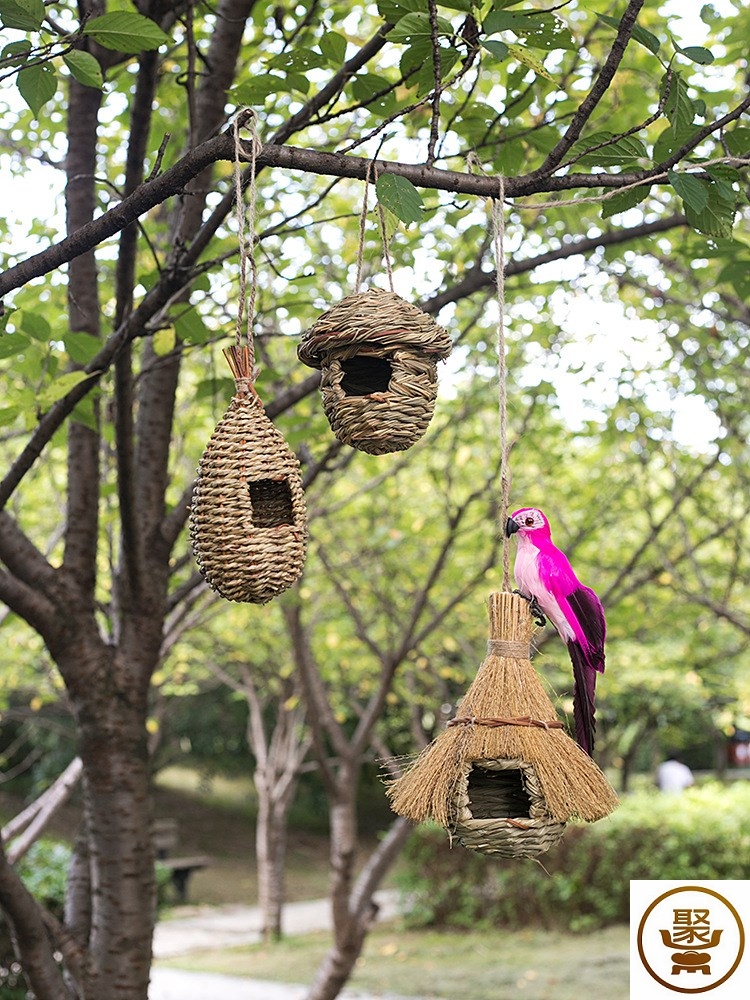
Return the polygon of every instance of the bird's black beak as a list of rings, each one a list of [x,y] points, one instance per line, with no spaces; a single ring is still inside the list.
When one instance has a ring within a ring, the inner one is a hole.
[[[520,527],[518,523],[511,517],[509,517],[506,522],[505,529],[505,533],[506,537],[510,538],[512,534],[516,533]]]

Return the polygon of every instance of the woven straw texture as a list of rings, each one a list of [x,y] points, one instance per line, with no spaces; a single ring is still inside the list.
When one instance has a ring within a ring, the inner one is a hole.
[[[498,655],[503,642],[524,644],[515,649],[528,649],[535,628],[526,602],[516,594],[496,593],[490,596],[490,637],[489,652],[457,710],[456,722],[439,735],[388,789],[393,811],[418,823],[434,819],[473,850],[513,857],[541,854],[561,837],[566,821],[576,818],[590,822],[607,816],[617,804],[616,795],[597,765],[562,729],[532,723],[557,723],[555,710],[526,654]],[[516,772],[516,789],[509,791],[498,778],[501,771]],[[527,724],[493,724],[508,719]]]
[[[449,356],[452,344],[449,335],[427,314],[394,293],[374,289],[349,296],[321,316],[304,335],[298,349],[298,356],[305,364],[322,369],[321,388],[323,407],[334,434],[342,442],[371,454],[383,454],[407,449],[425,433],[434,411],[437,392],[437,361]]]
[[[489,790],[482,797],[481,790],[469,789],[469,778],[476,761],[466,769],[464,780],[457,786],[455,798],[456,820],[451,832],[464,846],[483,853],[496,854],[503,857],[534,857],[549,850],[563,835],[566,824],[551,819],[533,766],[519,759],[493,760],[481,760],[481,771],[490,773],[517,773],[520,777],[520,783],[530,803],[528,809],[524,808],[522,817],[512,810],[515,797],[511,794]],[[493,817],[478,814],[493,810],[497,814]]]
[[[282,435],[265,414],[261,400],[251,387],[237,392],[212,435],[200,461],[190,517],[190,536],[197,563],[208,584],[227,600],[263,604],[290,587],[299,577],[304,566],[307,538],[306,511],[299,464]]]

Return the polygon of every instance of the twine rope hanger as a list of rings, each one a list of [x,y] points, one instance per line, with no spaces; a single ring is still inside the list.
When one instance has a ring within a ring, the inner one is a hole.
[[[355,282],[355,293],[359,292],[362,282],[367,217],[369,204],[369,186],[373,177],[377,184],[377,171],[376,160],[368,160],[365,173],[364,193],[359,222],[359,238],[357,258],[357,268]],[[377,206],[380,233],[390,292],[395,294],[392,267],[385,222],[385,209],[378,199]]]
[[[245,108],[238,113],[233,122],[234,146],[234,168],[235,214],[237,220],[240,267],[240,280],[235,333],[235,354],[244,354],[242,375],[237,381],[238,392],[248,393],[250,384],[255,382],[259,370],[256,365],[253,332],[257,294],[257,281],[258,273],[255,255],[256,243],[256,173],[257,155],[263,149],[257,131],[257,117],[251,109]],[[246,211],[244,199],[243,172],[240,165],[243,160],[249,160],[248,203]],[[239,135],[242,126],[250,129],[250,152],[246,153]],[[250,279],[248,288],[248,264],[250,271]]]
[[[507,418],[507,375],[505,321],[506,306],[505,295],[505,219],[504,212],[505,190],[505,179],[501,174],[498,178],[498,191],[491,204],[492,242],[496,273],[496,296],[498,312],[497,335],[498,401],[501,459],[501,501],[500,526],[503,542],[503,570],[502,587],[505,592],[510,591],[510,551],[509,540],[505,533],[505,525],[508,515],[512,475],[510,470]],[[537,728],[548,731],[565,729],[563,723],[558,720],[542,720],[526,716],[516,718],[496,717],[478,717],[471,715],[455,717],[447,723],[449,727],[477,725],[492,728],[507,726],[517,726]],[[531,647],[529,643],[502,639],[489,639],[487,646],[488,655],[512,658],[531,659]]]

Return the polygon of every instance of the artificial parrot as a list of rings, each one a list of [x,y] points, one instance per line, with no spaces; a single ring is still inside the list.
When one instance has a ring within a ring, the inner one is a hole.
[[[505,530],[507,538],[517,532],[518,545],[514,569],[514,574],[522,596],[531,601],[532,610],[548,617],[567,646],[573,667],[574,685],[574,722],[577,742],[589,755],[593,755],[595,728],[595,694],[596,672],[603,673],[605,664],[604,646],[606,629],[603,607],[596,594],[578,580],[567,557],[552,542],[550,525],[543,512],[535,508],[520,508],[507,519]]]

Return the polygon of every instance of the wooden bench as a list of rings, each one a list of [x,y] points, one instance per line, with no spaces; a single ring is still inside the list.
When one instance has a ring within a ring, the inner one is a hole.
[[[183,856],[172,856],[172,851],[176,848],[178,841],[178,828],[176,819],[155,819],[153,837],[157,861],[159,865],[169,870],[171,883],[174,888],[178,903],[183,904],[187,902],[188,894],[188,885],[190,877],[194,872],[210,866],[212,860],[205,855]]]

